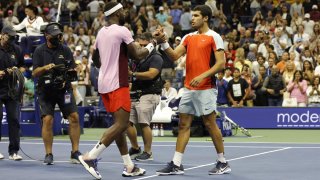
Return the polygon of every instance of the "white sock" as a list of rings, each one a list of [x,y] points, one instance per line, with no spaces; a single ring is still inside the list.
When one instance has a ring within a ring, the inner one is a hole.
[[[223,162],[221,163],[226,163],[226,160],[223,153],[219,153],[217,154],[218,156],[218,161]]]
[[[178,166],[180,166],[182,162],[182,160],[183,154],[179,152],[175,151],[173,159],[173,163]]]
[[[89,153],[88,155],[90,159],[96,159],[106,148],[106,146],[102,143],[99,141],[95,146]]]
[[[125,166],[130,167],[130,168],[134,166],[134,164],[131,159],[129,155],[130,154],[125,154],[127,155],[123,155],[122,158]]]

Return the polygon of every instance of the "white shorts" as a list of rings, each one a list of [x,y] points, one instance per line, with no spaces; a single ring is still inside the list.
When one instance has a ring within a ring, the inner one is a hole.
[[[192,114],[190,115],[201,116],[210,114],[214,111],[216,111],[216,107],[217,95],[218,93],[216,89],[212,88],[213,89],[199,90],[191,90],[187,89],[183,92],[181,100],[179,104],[179,113]]]

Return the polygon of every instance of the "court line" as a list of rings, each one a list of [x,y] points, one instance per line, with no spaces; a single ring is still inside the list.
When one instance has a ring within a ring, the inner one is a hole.
[[[292,148],[290,147],[286,147],[284,148],[278,149],[276,150],[268,151],[260,153],[258,153],[250,155],[240,157],[231,159],[228,160],[228,162],[242,159],[258,156],[271,153],[287,150]],[[196,169],[208,166],[211,166],[217,163],[215,162],[213,163],[211,163],[197,166],[185,169],[184,171],[193,170],[191,169]],[[159,175],[150,175],[152,176],[147,176],[135,179],[132,180],[137,180],[148,179],[153,177],[157,177]]]
[[[307,145],[312,144],[316,144],[320,145],[320,143],[314,142],[224,142],[224,144],[258,144],[305,144]],[[207,140],[199,141],[194,141],[190,140],[189,143],[208,143],[212,144],[212,141],[205,141]],[[153,141],[153,143],[176,143],[176,140],[172,140],[174,141]],[[38,139],[22,139],[20,140],[31,141],[42,141],[42,139],[40,138]],[[99,141],[97,140],[82,140],[82,142],[95,142],[95,144]],[[55,141],[63,141],[70,142],[70,140],[66,139],[62,139],[56,138]],[[1,138],[4,139],[8,140],[9,139],[5,137]],[[227,136],[226,140],[228,138]],[[249,136],[248,138],[250,138]]]
[[[266,149],[268,148],[273,149],[289,147],[295,149],[304,149],[302,148],[309,149],[320,149],[320,146],[305,146],[307,147],[301,146],[302,147],[296,146],[298,147],[290,146],[244,146],[226,145],[223,147],[234,148],[243,148],[262,149]],[[188,147],[197,148],[211,148],[214,146],[210,145],[188,145]],[[173,144],[164,144],[162,145],[156,144],[151,145],[154,147],[174,147],[177,145]],[[43,145],[43,143],[41,142],[22,142],[19,144],[34,145]],[[66,142],[57,142],[52,144],[56,145],[71,146],[71,144]],[[93,146],[96,144],[83,143],[79,145],[82,146]],[[9,142],[0,142],[0,144],[6,144]],[[116,146],[117,145],[113,143],[112,146]]]

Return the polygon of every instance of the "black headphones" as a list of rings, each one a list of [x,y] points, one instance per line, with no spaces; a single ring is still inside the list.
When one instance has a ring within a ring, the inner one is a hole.
[[[63,27],[60,23],[54,22],[52,22],[46,25],[43,25],[46,27],[41,26],[40,31],[44,33],[47,33],[48,27],[52,26],[53,25],[57,25],[61,31],[62,33],[63,31]]]

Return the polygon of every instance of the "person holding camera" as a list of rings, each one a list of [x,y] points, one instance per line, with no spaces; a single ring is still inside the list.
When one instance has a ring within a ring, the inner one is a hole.
[[[23,93],[23,89],[21,92],[17,91],[14,87],[18,84],[17,80],[15,76],[19,73],[18,67],[23,66],[24,61],[22,51],[19,46],[15,44],[16,33],[11,26],[6,26],[1,30],[0,47],[0,110],[0,141],[1,139],[1,127],[3,115],[3,104],[6,109],[6,114],[9,130],[9,146],[8,151],[10,160],[22,160],[22,157],[18,153],[20,146],[20,123],[19,125],[20,103],[21,99],[18,97],[22,97]],[[5,157],[0,153],[0,160]],[[23,79],[19,79],[19,81],[24,82]]]
[[[150,127],[150,123],[153,115],[158,104],[160,100],[160,96],[162,89],[164,83],[161,78],[161,71],[163,60],[160,54],[153,50],[149,56],[146,59],[139,62],[134,62],[133,64],[132,71],[129,71],[129,76],[132,76],[131,101],[130,124],[127,130],[127,134],[132,146],[129,151],[130,158],[139,161],[144,161],[153,160],[151,148],[152,140],[152,131]],[[148,32],[144,32],[140,37],[138,41],[140,46],[144,47],[151,42],[152,38],[152,34]],[[137,132],[135,126],[134,125],[138,123],[141,129],[144,145],[144,150],[141,154],[141,149],[138,144],[137,139]]]
[[[62,44],[62,36],[61,25],[57,23],[52,23],[47,25],[44,31],[46,43],[37,47],[33,55],[33,76],[38,78],[37,91],[38,101],[40,108],[40,113],[42,121],[42,137],[44,142],[46,154],[44,160],[44,164],[49,165],[53,165],[52,143],[53,145],[53,126],[55,106],[57,103],[65,119],[68,118],[69,122],[69,134],[72,145],[71,158],[71,163],[79,163],[78,156],[82,154],[79,151],[80,128],[78,111],[72,91],[71,81],[76,80],[75,64],[71,50],[66,46]]]

